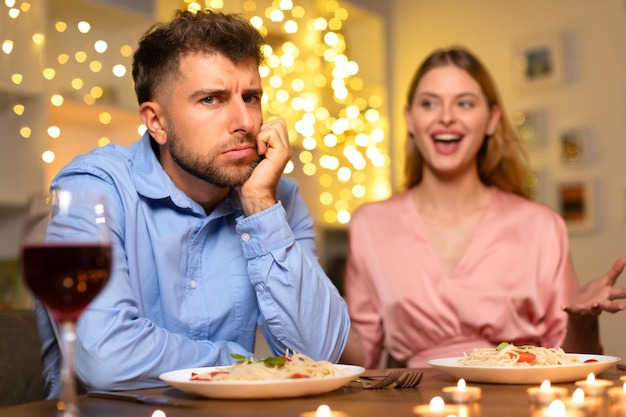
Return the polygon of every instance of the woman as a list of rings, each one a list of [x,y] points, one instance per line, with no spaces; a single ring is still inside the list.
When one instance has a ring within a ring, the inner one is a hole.
[[[615,312],[625,307],[613,299],[626,297],[626,290],[611,287],[626,263],[626,258],[619,259],[608,274],[582,289],[578,288],[570,259],[566,225],[557,213],[524,197],[523,179],[526,168],[524,154],[514,131],[507,119],[495,85],[485,67],[469,52],[461,47],[432,53],[418,69],[410,86],[404,114],[408,130],[405,167],[406,189],[385,201],[364,205],[354,215],[350,225],[350,247],[345,284],[353,331],[342,360],[371,368],[377,366],[384,346],[394,359],[411,367],[424,366],[428,360],[438,357],[459,356],[475,348],[492,347],[503,341],[552,347],[562,346],[568,352],[600,352],[597,315],[603,310]]]

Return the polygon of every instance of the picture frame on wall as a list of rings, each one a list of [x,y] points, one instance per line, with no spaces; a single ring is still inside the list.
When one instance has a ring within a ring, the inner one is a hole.
[[[568,230],[571,234],[588,234],[593,232],[596,227],[596,189],[595,181],[588,179],[568,179],[556,181],[555,191],[556,195],[556,208],[567,224]]]
[[[559,137],[559,144],[561,161],[566,166],[582,166],[586,165],[590,162],[591,156],[590,142],[588,139],[588,132],[582,128],[572,128],[562,131]]]
[[[522,39],[515,43],[514,48],[514,78],[518,87],[524,89],[528,88],[537,89],[560,86],[565,82],[565,64],[563,35],[559,32],[553,32],[551,33],[541,34]]]

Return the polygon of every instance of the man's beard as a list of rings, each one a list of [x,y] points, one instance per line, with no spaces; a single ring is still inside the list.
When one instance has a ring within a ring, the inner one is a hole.
[[[209,155],[200,155],[185,147],[184,141],[177,133],[175,127],[168,127],[167,132],[169,151],[173,160],[185,171],[190,174],[215,186],[223,188],[232,188],[243,184],[250,176],[253,170],[263,158],[259,155],[251,162],[246,164],[242,161],[232,161],[225,165],[220,165],[216,162],[223,150],[238,144],[253,141],[245,137],[241,137],[234,143],[229,143],[226,147],[214,149]]]

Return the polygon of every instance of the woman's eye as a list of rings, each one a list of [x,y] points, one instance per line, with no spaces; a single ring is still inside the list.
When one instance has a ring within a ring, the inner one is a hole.
[[[435,103],[433,101],[429,100],[423,100],[420,102],[420,106],[424,108],[430,109],[435,107]]]
[[[459,103],[459,107],[466,108],[470,108],[474,107],[474,103],[470,101],[460,101]]]

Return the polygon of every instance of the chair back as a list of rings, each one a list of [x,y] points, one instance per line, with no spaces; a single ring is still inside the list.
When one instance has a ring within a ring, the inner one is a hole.
[[[42,366],[40,353],[41,347],[38,331],[35,310],[27,309],[8,309],[0,311],[0,407],[45,399],[42,375]]]

